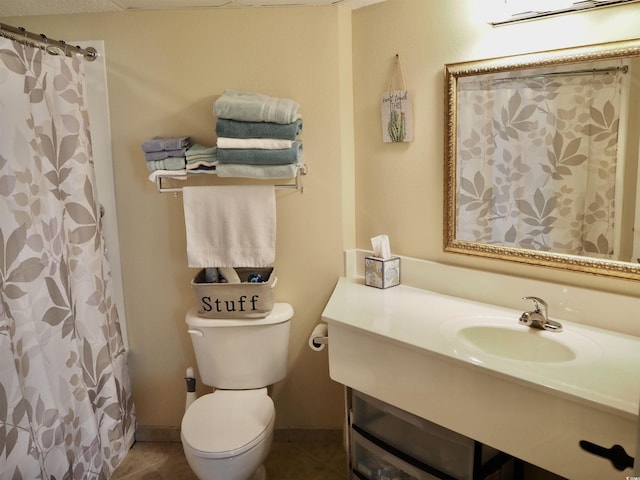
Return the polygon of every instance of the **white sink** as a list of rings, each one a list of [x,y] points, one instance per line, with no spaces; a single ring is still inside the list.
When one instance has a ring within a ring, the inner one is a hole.
[[[572,348],[551,338],[542,336],[539,332],[532,329],[523,330],[512,327],[484,326],[472,326],[459,330],[457,337],[462,341],[487,353],[513,360],[543,362],[564,362],[576,359],[576,354]]]
[[[599,357],[600,349],[594,341],[569,326],[562,332],[547,331],[520,325],[515,317],[498,315],[479,315],[445,321],[441,327],[442,333],[455,349],[457,355],[478,363],[483,363],[483,356],[498,358],[505,361],[544,363],[581,363],[594,361]]]

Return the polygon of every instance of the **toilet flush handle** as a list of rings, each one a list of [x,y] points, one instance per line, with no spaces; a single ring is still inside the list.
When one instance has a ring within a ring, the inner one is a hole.
[[[200,330],[192,329],[188,329],[188,333],[192,335],[195,335],[199,337],[203,337],[204,335],[204,333]]]

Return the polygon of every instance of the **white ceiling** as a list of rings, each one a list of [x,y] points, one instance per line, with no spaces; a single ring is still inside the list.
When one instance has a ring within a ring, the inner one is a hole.
[[[130,10],[156,10],[182,8],[232,8],[290,6],[322,6],[338,4],[354,9],[381,2],[385,0],[18,0],[0,0],[0,17],[86,13],[116,12]]]

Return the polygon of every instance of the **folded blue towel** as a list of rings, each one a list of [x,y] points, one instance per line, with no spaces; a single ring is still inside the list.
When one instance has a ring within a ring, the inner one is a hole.
[[[190,136],[182,136],[167,138],[157,136],[142,143],[142,150],[145,152],[152,152],[167,151],[180,150],[189,146],[190,144]]]
[[[165,151],[147,152],[144,153],[145,159],[147,161],[156,161],[165,159],[171,157],[185,157],[186,153],[186,148],[178,150]]]
[[[181,170],[185,169],[185,157],[169,157],[164,159],[146,162],[147,168],[150,172],[157,170]]]
[[[259,149],[227,149],[217,148],[217,157],[220,164],[239,164],[262,165],[278,165],[300,163],[302,155],[302,142],[296,140],[293,146],[288,149],[271,150]]]
[[[259,93],[232,91],[225,91],[214,103],[214,113],[217,117],[241,121],[256,122],[270,122],[282,124],[289,124],[301,118],[299,111],[299,104],[291,99],[273,97]]]
[[[288,124],[281,124],[266,122],[249,122],[218,118],[216,125],[216,134],[218,137],[237,138],[269,138],[291,140],[296,140],[297,136],[302,132],[302,118]]]

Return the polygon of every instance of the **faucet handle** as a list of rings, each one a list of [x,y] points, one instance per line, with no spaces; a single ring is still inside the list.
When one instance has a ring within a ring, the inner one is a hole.
[[[540,304],[544,308],[545,317],[548,309],[548,307],[547,302],[538,297],[532,296],[526,296],[521,298],[524,300],[530,300],[533,302],[535,310],[539,312],[541,311]]]
[[[529,312],[525,312],[520,316],[519,321],[519,323],[526,326],[531,326],[533,322],[531,315]]]

